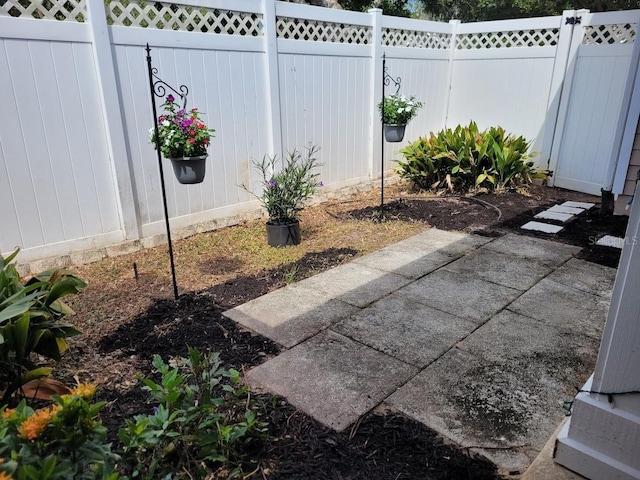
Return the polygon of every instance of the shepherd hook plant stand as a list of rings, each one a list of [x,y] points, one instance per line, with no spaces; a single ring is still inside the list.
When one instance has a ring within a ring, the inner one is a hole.
[[[386,65],[386,54],[383,52],[382,61],[382,102],[381,129],[381,190],[380,215],[380,219],[384,221],[384,147],[385,143],[384,124],[385,87],[393,83],[396,88],[396,95],[398,95],[401,87],[401,77],[397,77],[394,79],[388,72]]]
[[[178,292],[172,243],[169,220],[165,185],[162,161],[162,157],[159,132],[158,127],[156,101],[155,97],[165,97],[168,88],[180,97],[182,101],[182,109],[186,109],[188,89],[185,85],[181,85],[178,91],[159,77],[157,68],[152,67],[151,50],[147,42],[146,49],[150,91],[156,147],[163,203],[168,246],[170,261],[174,295],[175,300],[178,300]]]

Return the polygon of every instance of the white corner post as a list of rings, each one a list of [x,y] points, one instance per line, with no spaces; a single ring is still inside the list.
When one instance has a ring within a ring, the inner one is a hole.
[[[380,119],[377,106],[381,99],[383,86],[382,83],[382,9],[374,8],[367,11],[372,16],[371,57],[371,75],[372,79],[370,97],[371,101],[370,108],[369,136],[370,140],[369,171],[369,176],[371,179],[377,177],[376,172],[376,166],[381,165],[382,155],[382,136],[380,124]]]
[[[280,93],[278,59],[275,2],[272,0],[262,0],[262,7],[264,26],[264,34],[263,34],[265,57],[264,67],[267,90],[267,98],[268,126],[269,138],[271,154],[276,155],[283,159],[283,147],[280,102]]]
[[[568,64],[571,52],[575,57],[579,45],[574,45],[572,50],[572,39],[574,31],[574,25],[566,22],[566,18],[573,18],[577,16],[575,10],[565,10],[560,18],[559,35],[554,62],[548,100],[547,102],[546,113],[540,157],[541,165],[551,170],[555,170],[557,162],[557,158],[551,159],[553,142],[557,124],[558,124],[562,92],[567,74]],[[549,185],[553,187],[553,176],[549,180]],[[567,105],[563,105],[565,108],[565,116]]]
[[[452,85],[454,68],[455,56],[457,45],[457,41],[458,29],[461,22],[458,20],[450,20],[449,23],[451,30],[451,38],[449,48],[449,58],[447,78],[447,87],[445,95],[444,109],[443,116],[445,129],[448,125],[449,109],[451,98]]]
[[[135,240],[140,238],[141,234],[135,195],[132,181],[133,175],[131,169],[130,157],[123,120],[124,116],[121,105],[121,98],[119,94],[115,72],[115,67],[103,0],[87,0],[88,21],[92,37],[92,45],[95,62],[102,109],[105,120],[107,142],[112,170],[118,190],[118,202],[121,226],[126,240]],[[140,54],[141,63],[144,57]]]
[[[594,373],[582,389],[588,392],[603,392],[599,393],[579,393],[574,400],[570,421],[565,425],[556,442],[555,461],[560,464],[592,480],[640,480],[640,300],[640,199],[638,190],[633,204],[609,310]]]

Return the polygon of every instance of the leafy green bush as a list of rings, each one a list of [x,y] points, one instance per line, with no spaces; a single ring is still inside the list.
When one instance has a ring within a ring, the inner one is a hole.
[[[530,145],[524,137],[507,134],[502,127],[493,127],[481,132],[474,121],[467,126],[458,125],[455,129],[446,128],[435,134],[431,132],[429,137],[422,137],[401,151],[405,161],[399,161],[397,170],[400,176],[410,180],[419,188],[430,189],[446,188],[450,190],[466,191],[473,187],[485,187],[491,189],[504,189],[523,183],[528,183],[535,178],[546,178],[548,173],[535,167],[533,162],[529,161],[531,155],[527,153]]]
[[[124,448],[123,467],[132,473],[132,477],[148,479],[169,478],[203,478],[213,471],[224,472],[225,478],[242,478],[243,447],[265,434],[267,425],[257,420],[245,386],[240,387],[240,374],[235,370],[223,370],[217,353],[203,355],[195,349],[189,349],[189,358],[182,358],[171,368],[158,355],[154,357],[153,364],[157,372],[161,374],[160,384],[148,379],[142,379],[153,403],[157,403],[153,413],[138,416],[118,433]]]
[[[0,408],[0,478],[32,479],[36,480],[75,479],[105,479],[114,480],[118,478],[115,466],[118,456],[111,451],[110,445],[105,443],[106,429],[101,425],[98,415],[105,402],[94,404],[90,403],[95,391],[95,386],[87,384],[79,384],[70,394],[54,397],[55,404],[35,411],[22,400],[15,409]]]
[[[19,250],[5,258],[0,255],[0,388],[1,404],[7,404],[15,393],[23,389],[27,383],[50,374],[51,368],[36,364],[33,353],[58,361],[67,347],[66,338],[81,333],[70,324],[63,322],[64,317],[75,312],[60,300],[65,296],[77,293],[87,285],[67,270],[59,269],[46,270],[23,283],[12,263]]]

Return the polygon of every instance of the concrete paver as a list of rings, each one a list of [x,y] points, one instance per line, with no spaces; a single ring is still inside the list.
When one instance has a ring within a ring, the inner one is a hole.
[[[508,234],[493,241],[485,246],[486,249],[497,252],[511,254],[528,258],[536,259],[542,262],[557,266],[571,258],[581,250],[580,247],[573,246],[542,239],[535,238],[512,234]]]
[[[566,213],[574,215],[578,215],[585,211],[584,210],[584,209],[576,207],[574,207],[563,205],[556,205],[548,209],[548,211],[562,213]]]
[[[444,270],[439,270],[403,288],[398,294],[415,301],[478,323],[482,323],[513,301],[522,293],[521,291],[486,281],[472,274],[462,273],[456,273]]]
[[[377,405],[400,385],[417,373],[417,369],[332,331],[325,331],[269,361],[251,370],[248,374],[248,381],[251,388],[260,387],[284,396],[295,406],[304,411],[325,425],[339,431],[343,430],[354,422],[362,415]]]
[[[526,230],[541,231],[539,232],[554,234],[559,232],[565,227],[534,221],[530,221],[525,224],[520,228]]]
[[[573,207],[588,210],[595,206],[595,204],[593,203],[587,202],[567,201],[563,203],[559,206],[566,207]]]
[[[552,267],[536,260],[513,255],[496,252],[483,248],[470,253],[458,260],[445,266],[444,269],[451,272],[472,274],[480,278],[505,286],[524,291],[532,286],[538,281],[552,271]]]
[[[438,251],[430,252],[424,252],[417,249],[408,249],[403,246],[394,245],[365,256],[353,260],[353,263],[364,265],[394,273],[398,275],[412,279],[417,279],[456,259],[460,254],[450,254]]]
[[[605,235],[596,241],[596,245],[609,247],[614,248],[623,249],[625,242],[625,238],[608,235]]]
[[[512,311],[531,317],[551,325],[555,325],[569,332],[579,331],[596,339],[600,340],[609,304],[609,300],[603,297],[586,292],[545,278],[525,293],[507,308]]]
[[[534,218],[538,219],[559,221],[563,223],[566,223],[570,220],[576,216],[572,214],[556,212],[547,210],[534,215]]]
[[[404,240],[395,244],[398,247],[407,250],[415,250],[425,252],[439,252],[454,255],[468,252],[485,244],[491,241],[491,238],[457,232],[444,231],[438,229],[432,228],[422,233]]]
[[[415,302],[397,294],[393,294],[337,324],[333,330],[421,369],[438,358],[441,354],[470,333],[477,327],[475,323]]]
[[[388,294],[408,284],[412,280],[408,278],[365,265],[352,262],[334,268],[315,276],[308,278],[297,283],[297,288],[304,289],[316,292],[328,299],[335,299],[355,306],[364,307],[383,296]]]
[[[294,284],[250,301],[244,304],[224,312],[224,316],[274,341],[279,344],[289,348],[314,335],[321,330],[359,310],[356,306],[334,299],[328,298],[324,295],[315,291],[298,287]]]
[[[576,258],[572,258],[566,263],[550,274],[547,278],[556,282],[587,292],[606,297],[610,299],[612,294],[613,287],[617,270],[613,268],[604,266]]]

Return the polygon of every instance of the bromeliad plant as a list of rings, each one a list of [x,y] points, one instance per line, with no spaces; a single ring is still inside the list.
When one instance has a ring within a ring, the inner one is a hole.
[[[257,195],[250,190],[247,185],[241,185],[242,188],[256,197],[267,211],[269,218],[269,223],[278,225],[287,224],[297,221],[299,212],[303,209],[307,202],[323,184],[318,181],[319,174],[315,169],[321,166],[316,157],[319,147],[315,146],[309,146],[305,156],[296,150],[289,153],[282,169],[277,171],[277,156],[264,156],[261,162],[255,161],[254,165],[261,175],[261,182],[263,189],[261,195]]]
[[[162,105],[166,112],[157,118],[160,149],[165,158],[171,158],[192,157],[206,155],[206,150],[210,142],[214,129],[208,128],[200,119],[200,113],[196,107],[188,111],[179,106],[172,95],[168,95]],[[150,128],[150,139],[156,149],[156,137],[155,128]]]
[[[386,125],[406,125],[412,118],[416,116],[418,111],[423,105],[423,103],[416,100],[414,96],[408,97],[396,94],[397,95],[385,96],[384,101],[378,104],[378,109],[382,118],[382,123]]]
[[[53,269],[37,274],[26,282],[22,281],[12,262],[18,254],[18,249],[6,258],[0,255],[0,395],[2,404],[7,404],[17,392],[22,392],[22,396],[28,396],[26,391],[35,392],[47,386],[41,379],[48,376],[52,371],[50,367],[36,363],[35,354],[58,361],[67,347],[66,338],[81,333],[70,324],[63,321],[66,316],[75,312],[61,300],[65,296],[78,293],[87,285],[69,271],[61,269]]]
[[[509,134],[501,127],[492,127],[481,132],[474,121],[467,126],[458,126],[454,129],[446,128],[435,134],[432,131],[428,137],[422,137],[399,152],[404,156],[404,161],[399,161],[397,171],[401,177],[411,180],[417,187],[425,189],[436,189],[443,188],[465,192],[474,187],[501,190],[530,182],[534,179],[546,179],[549,172],[536,167],[530,159],[534,154],[527,153],[531,144],[523,137]]]

